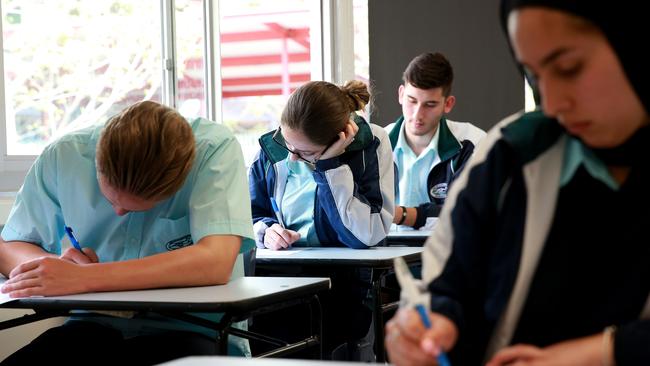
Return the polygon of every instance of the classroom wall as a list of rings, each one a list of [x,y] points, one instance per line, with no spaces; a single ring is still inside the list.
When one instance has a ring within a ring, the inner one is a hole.
[[[449,116],[451,120],[471,122],[487,130],[500,120],[524,107],[524,82],[511,58],[505,36],[500,27],[498,12],[499,0],[411,0],[407,1],[381,0],[368,0],[370,79],[374,83],[375,107],[371,114],[371,122],[381,125],[387,125],[401,115],[401,108],[397,100],[397,91],[404,70],[411,59],[420,53],[439,51],[448,57],[456,74],[451,93],[457,97],[456,106]]]

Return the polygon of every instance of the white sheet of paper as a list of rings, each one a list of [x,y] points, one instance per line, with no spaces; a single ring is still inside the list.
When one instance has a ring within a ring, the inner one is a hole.
[[[3,304],[12,300],[14,300],[14,299],[9,297],[9,294],[1,293],[0,294],[0,304]]]
[[[415,232],[413,233],[422,232],[429,232],[429,233],[433,230],[436,225],[438,221],[438,217],[428,217],[425,223],[422,227],[417,230],[409,226],[400,225],[392,224],[389,232]]]
[[[267,249],[263,249],[257,248],[258,253],[262,253],[266,256],[279,256],[277,257],[288,256],[294,254],[298,252],[310,249],[309,247],[303,247],[299,248],[294,248],[278,250]]]

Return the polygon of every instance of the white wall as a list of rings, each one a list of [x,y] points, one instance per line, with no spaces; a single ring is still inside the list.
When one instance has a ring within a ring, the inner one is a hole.
[[[56,318],[42,321],[0,331],[0,360],[2,360],[17,350],[31,341],[35,337],[51,327],[62,324],[63,318]],[[14,194],[10,194],[0,193],[0,225],[4,224],[9,213],[14,200]],[[0,309],[0,321],[16,318],[32,311],[8,309]]]

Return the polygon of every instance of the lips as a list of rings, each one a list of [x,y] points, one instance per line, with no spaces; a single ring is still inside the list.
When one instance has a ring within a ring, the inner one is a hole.
[[[591,124],[591,122],[585,121],[580,121],[578,122],[565,122],[564,125],[568,132],[572,134],[578,134],[582,133],[590,128]]]

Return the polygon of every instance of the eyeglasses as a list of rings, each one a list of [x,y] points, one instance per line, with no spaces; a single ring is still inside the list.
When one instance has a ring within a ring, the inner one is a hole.
[[[338,140],[338,134],[335,139],[325,147],[321,153],[317,155],[317,158],[313,161],[309,160],[305,158],[298,152],[287,147],[284,138],[281,133],[281,129],[279,126],[276,131],[272,137],[273,141],[284,149],[288,152],[298,157],[298,159],[313,166],[317,163],[318,159]]]

